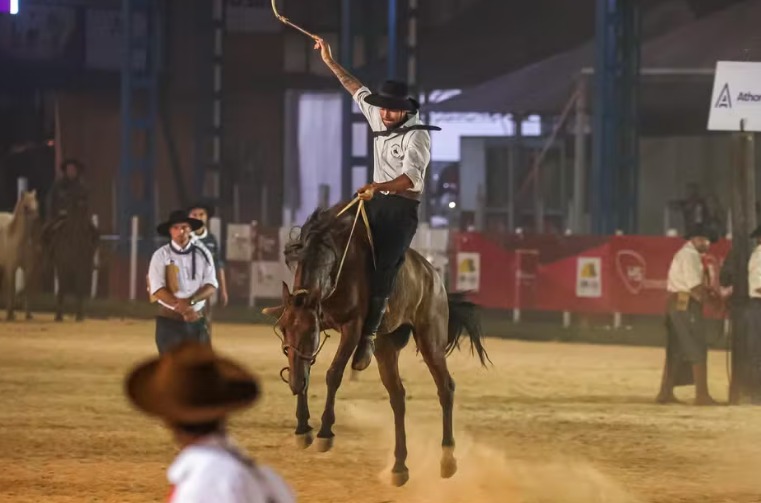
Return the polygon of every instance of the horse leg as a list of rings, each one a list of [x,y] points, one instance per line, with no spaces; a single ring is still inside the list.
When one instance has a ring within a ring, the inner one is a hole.
[[[56,310],[55,321],[59,322],[63,321],[63,312],[64,290],[64,283],[56,272],[56,276],[58,279],[58,291],[56,297]]]
[[[77,304],[77,308],[75,320],[79,322],[84,321],[84,299],[85,295],[84,290],[84,286],[79,278],[77,278],[76,299]]]
[[[400,350],[395,347],[391,337],[385,336],[377,338],[375,355],[381,379],[388,392],[392,409],[394,414],[395,434],[395,448],[394,452],[395,462],[392,471],[392,484],[397,487],[405,484],[409,478],[409,471],[405,464],[407,456],[405,421],[405,413],[406,407],[405,402],[406,392],[399,373],[398,360]]]
[[[445,347],[447,336],[447,319],[433,321],[433,325],[424,328],[416,332],[416,339],[421,354],[432,375],[436,385],[443,415],[443,429],[441,469],[441,478],[451,478],[457,472],[457,464],[454,455],[455,444],[453,434],[453,408],[455,384],[447,368]]]
[[[305,449],[311,445],[313,441],[312,428],[309,424],[310,415],[308,405],[308,379],[307,383],[303,390],[297,396],[297,408],[296,412],[297,422],[297,427],[295,433],[297,447]]]
[[[332,428],[335,422],[335,399],[337,391],[341,384],[345,369],[358,343],[361,329],[361,320],[356,320],[341,327],[341,340],[331,365],[326,374],[327,395],[325,408],[321,420],[321,427],[318,433],[316,447],[319,452],[326,452],[332,448],[334,435]]]
[[[7,321],[11,321],[15,320],[15,292],[16,284],[15,280],[16,272],[16,267],[6,268],[6,295],[7,307],[6,305],[7,312],[6,317]]]
[[[24,270],[24,278],[25,282],[24,287],[24,294],[23,296],[24,302],[25,320],[32,320],[32,315],[30,309],[30,292],[31,288],[30,284],[31,280],[31,276],[26,268]]]

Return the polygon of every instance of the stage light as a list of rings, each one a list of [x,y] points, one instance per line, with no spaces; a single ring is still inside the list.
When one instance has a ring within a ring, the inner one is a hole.
[[[19,13],[19,4],[20,0],[10,0],[10,14],[14,15]]]

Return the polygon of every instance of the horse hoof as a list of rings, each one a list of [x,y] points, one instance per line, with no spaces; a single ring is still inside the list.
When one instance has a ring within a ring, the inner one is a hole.
[[[334,437],[317,437],[315,444],[315,447],[317,451],[322,453],[327,452],[332,449],[334,441]]]
[[[26,314],[26,320],[33,320],[33,318],[32,314],[28,314],[30,313]]]
[[[76,316],[75,321],[78,322],[83,322],[84,320],[84,316]]]
[[[295,437],[296,447],[300,449],[305,449],[309,447],[313,442],[313,437],[311,431],[303,434],[296,434]]]
[[[404,471],[398,472],[392,472],[392,485],[396,487],[400,487],[407,483],[409,479],[409,472],[406,468]]]
[[[63,320],[63,316],[61,315],[56,315],[55,317],[55,321],[58,322],[62,322]]]
[[[441,477],[446,479],[450,478],[456,474],[457,470],[457,462],[455,458],[450,454],[449,455],[445,455],[441,461],[440,470]]]

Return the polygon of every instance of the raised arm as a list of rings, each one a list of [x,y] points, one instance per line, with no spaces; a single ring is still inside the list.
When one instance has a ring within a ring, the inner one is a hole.
[[[333,58],[329,44],[323,39],[318,39],[315,44],[314,48],[320,50],[322,59],[334,74],[346,90],[353,96],[354,96],[359,89],[363,87],[363,84],[338,63]]]

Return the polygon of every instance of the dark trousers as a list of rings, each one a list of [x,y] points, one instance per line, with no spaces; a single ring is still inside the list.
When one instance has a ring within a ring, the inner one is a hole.
[[[210,344],[210,339],[205,318],[202,318],[194,322],[186,322],[169,318],[162,316],[156,316],[156,329],[155,334],[157,347],[160,355],[164,353],[183,342],[192,341],[206,344]]]
[[[374,243],[376,255],[376,267],[371,274],[370,294],[374,297],[389,297],[392,292],[395,278],[404,261],[405,253],[409,247],[417,229],[418,221],[417,210],[420,202],[400,196],[377,194],[374,198],[367,202],[366,206]]]

